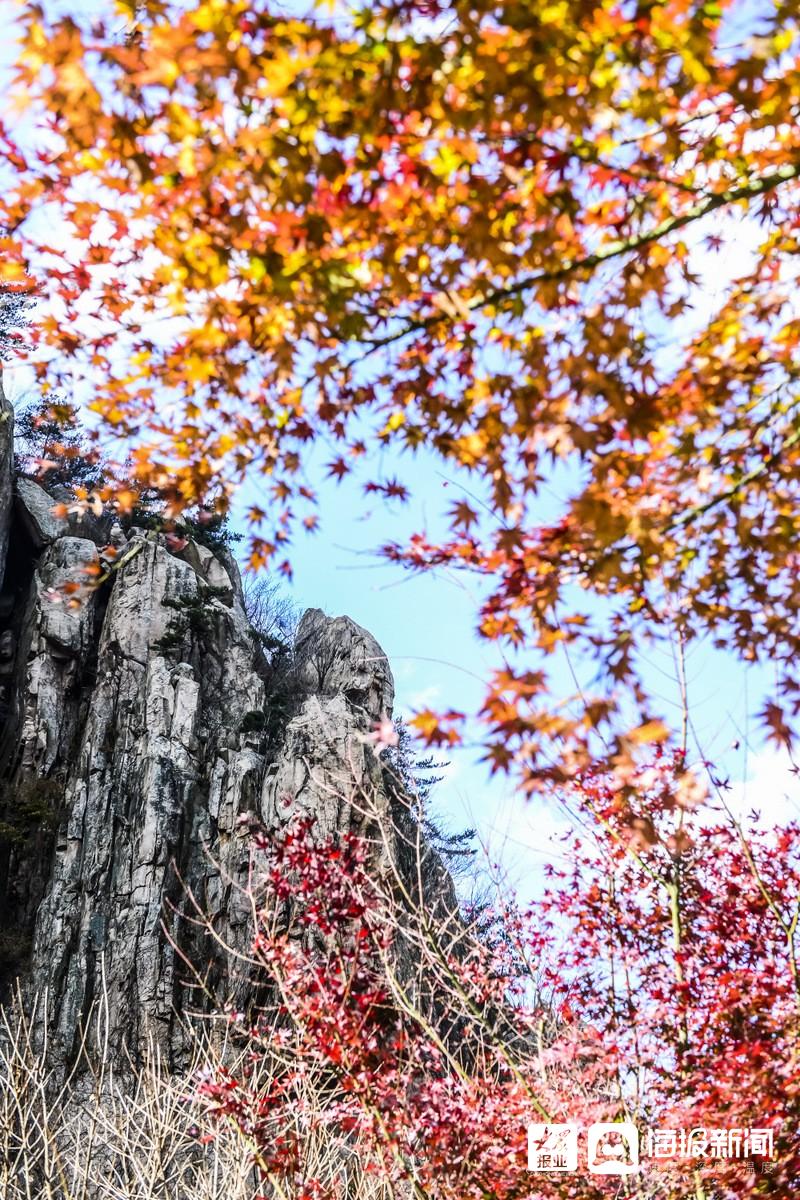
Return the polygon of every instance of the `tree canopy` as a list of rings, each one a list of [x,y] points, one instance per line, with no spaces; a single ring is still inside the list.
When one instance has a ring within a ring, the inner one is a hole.
[[[451,565],[489,579],[478,630],[507,650],[507,667],[494,677],[484,708],[492,766],[521,768],[529,787],[574,777],[599,757],[620,765],[638,744],[666,736],[638,675],[636,647],[669,627],[683,642],[706,633],[747,660],[770,659],[779,687],[763,714],[777,740],[788,741],[800,705],[797,471],[800,460],[796,287],[800,185],[800,44],[797,3],[780,1],[745,11],[727,0],[496,0],[341,3],[301,17],[271,0],[132,0],[97,20],[47,3],[25,5],[15,87],[36,128],[23,139],[1,130],[10,173],[0,201],[6,284],[38,292],[36,368],[50,387],[88,377],[101,433],[131,447],[138,486],[159,488],[176,512],[261,473],[270,503],[252,510],[251,563],[291,568],[287,548],[297,528],[319,522],[310,453],[322,446],[329,477],[358,476],[366,491],[402,501],[407,484],[374,470],[376,447],[432,450],[471,484],[447,512],[447,531],[383,548],[411,570]],[[592,654],[605,672],[603,688],[556,708],[548,700],[547,658],[561,645]],[[416,725],[434,745],[456,740],[460,715],[419,713]],[[698,301],[702,273],[719,278],[716,296]],[[562,500],[555,506],[548,487],[558,472]],[[122,507],[136,502],[128,485],[115,495]]]

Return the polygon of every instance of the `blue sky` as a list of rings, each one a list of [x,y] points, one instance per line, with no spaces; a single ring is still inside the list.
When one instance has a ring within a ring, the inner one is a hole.
[[[374,633],[389,657],[396,680],[398,712],[429,706],[474,711],[479,706],[488,676],[499,660],[497,649],[475,637],[474,629],[478,595],[476,582],[466,575],[442,572],[411,576],[377,558],[375,550],[381,543],[437,523],[437,517],[470,482],[443,476],[441,464],[426,452],[386,463],[413,490],[411,505],[394,508],[373,497],[364,497],[356,483],[333,484],[325,479],[325,457],[320,451],[308,466],[309,481],[321,495],[321,532],[297,541],[291,554],[295,575],[292,592],[299,605],[320,607],[332,615],[346,613]],[[766,819],[800,814],[800,790],[781,756],[764,746],[755,720],[769,672],[748,670],[730,656],[699,644],[689,652],[687,668],[693,716],[703,755],[714,759],[733,781],[732,799],[739,810],[755,802],[763,807]],[[476,745],[452,752],[452,763],[435,795],[436,806],[453,829],[475,824],[493,859],[500,862],[526,897],[538,890],[543,862],[562,853],[557,838],[567,827],[563,813],[545,801],[523,802],[507,779],[489,779]],[[725,281],[742,265],[751,232],[741,224],[729,227],[731,244],[722,257],[708,262],[697,252],[704,279],[696,299],[698,310],[713,309]],[[675,667],[669,647],[662,646],[647,653],[647,686],[661,698],[667,719],[677,698]],[[19,394],[29,385],[24,371],[14,371],[5,383],[8,391]],[[0,88],[14,49],[8,36],[0,46]],[[12,0],[0,0],[2,28],[11,28],[16,7]],[[572,691],[566,662],[559,671],[567,691]],[[85,14],[88,6],[81,0],[80,13]]]

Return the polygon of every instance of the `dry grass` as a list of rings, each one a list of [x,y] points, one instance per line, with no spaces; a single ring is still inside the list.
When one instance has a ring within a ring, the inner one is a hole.
[[[33,1038],[34,1014],[25,1015],[19,1002],[0,1013],[0,1195],[6,1200],[253,1200],[259,1191],[249,1148],[235,1128],[216,1125],[214,1140],[203,1142],[207,1121],[200,1107],[189,1100],[190,1080],[211,1063],[209,1042],[197,1038],[195,1059],[182,1079],[169,1075],[156,1048],[151,1044],[141,1065],[116,1072],[103,1055],[99,1064],[80,1060],[66,1079],[59,1080],[47,1063],[47,1047]]]
[[[196,1087],[203,1076],[218,1078],[222,1062],[231,1074],[241,1073],[246,1063],[249,1070],[248,1091],[253,1097],[269,1092],[272,1069],[281,1069],[279,1057],[250,1055],[208,1034],[208,1026],[193,1030],[193,1059],[179,1077],[168,1071],[155,1044],[151,1042],[140,1064],[111,1065],[107,1049],[92,1060],[84,1051],[67,1077],[62,1079],[48,1064],[48,1054],[35,1007],[25,1010],[19,997],[13,1005],[0,1011],[0,1199],[5,1200],[258,1200],[267,1196],[280,1200],[306,1194],[305,1180],[323,1182],[330,1194],[345,1195],[351,1200],[388,1200],[397,1193],[364,1168],[357,1147],[331,1135],[324,1118],[318,1078],[308,1074],[283,1132],[302,1148],[299,1168],[282,1180],[272,1175],[266,1185],[254,1165],[253,1144],[236,1122],[213,1117],[206,1109]],[[105,1048],[102,1002],[92,1015],[96,1043]],[[280,1119],[287,1122],[287,1109],[281,1109]]]

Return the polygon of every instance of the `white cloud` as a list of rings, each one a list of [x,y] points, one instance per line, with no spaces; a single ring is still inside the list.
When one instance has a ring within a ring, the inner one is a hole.
[[[413,710],[432,708],[437,700],[441,697],[442,690],[439,685],[428,685],[411,693],[407,699],[408,707]]]
[[[758,813],[757,824],[765,829],[794,820],[800,820],[800,775],[796,773],[788,753],[784,750],[765,748],[750,757],[745,777],[731,782],[730,787],[722,792],[725,804],[737,819],[747,825],[752,823],[751,813]]]

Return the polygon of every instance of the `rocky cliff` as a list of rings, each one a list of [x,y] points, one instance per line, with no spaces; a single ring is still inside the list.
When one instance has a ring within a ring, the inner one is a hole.
[[[55,1053],[67,1061],[74,1055],[84,1017],[102,994],[116,1050],[135,1049],[149,1032],[177,1066],[183,1049],[181,1014],[202,1002],[185,962],[200,972],[211,995],[239,1000],[250,983],[237,977],[229,957],[192,919],[194,903],[209,916],[221,943],[240,947],[249,934],[249,910],[241,890],[251,865],[247,826],[251,813],[269,829],[307,811],[325,833],[380,821],[400,857],[402,836],[396,789],[365,734],[392,707],[393,681],[385,655],[372,636],[346,617],[331,619],[313,609],[301,620],[293,658],[296,684],[291,704],[276,696],[269,656],[245,614],[240,576],[230,554],[190,542],[176,550],[175,540],[133,525],[126,533],[109,519],[55,518],[52,497],[32,478],[12,478],[10,407],[0,398],[0,553],[5,559],[0,608],[0,775],[0,965],[6,986],[20,972],[30,990],[45,994]],[[432,901],[453,907],[452,884],[435,855],[425,870]],[[115,569],[109,571],[105,548],[113,543]],[[358,798],[371,796],[371,816]]]

